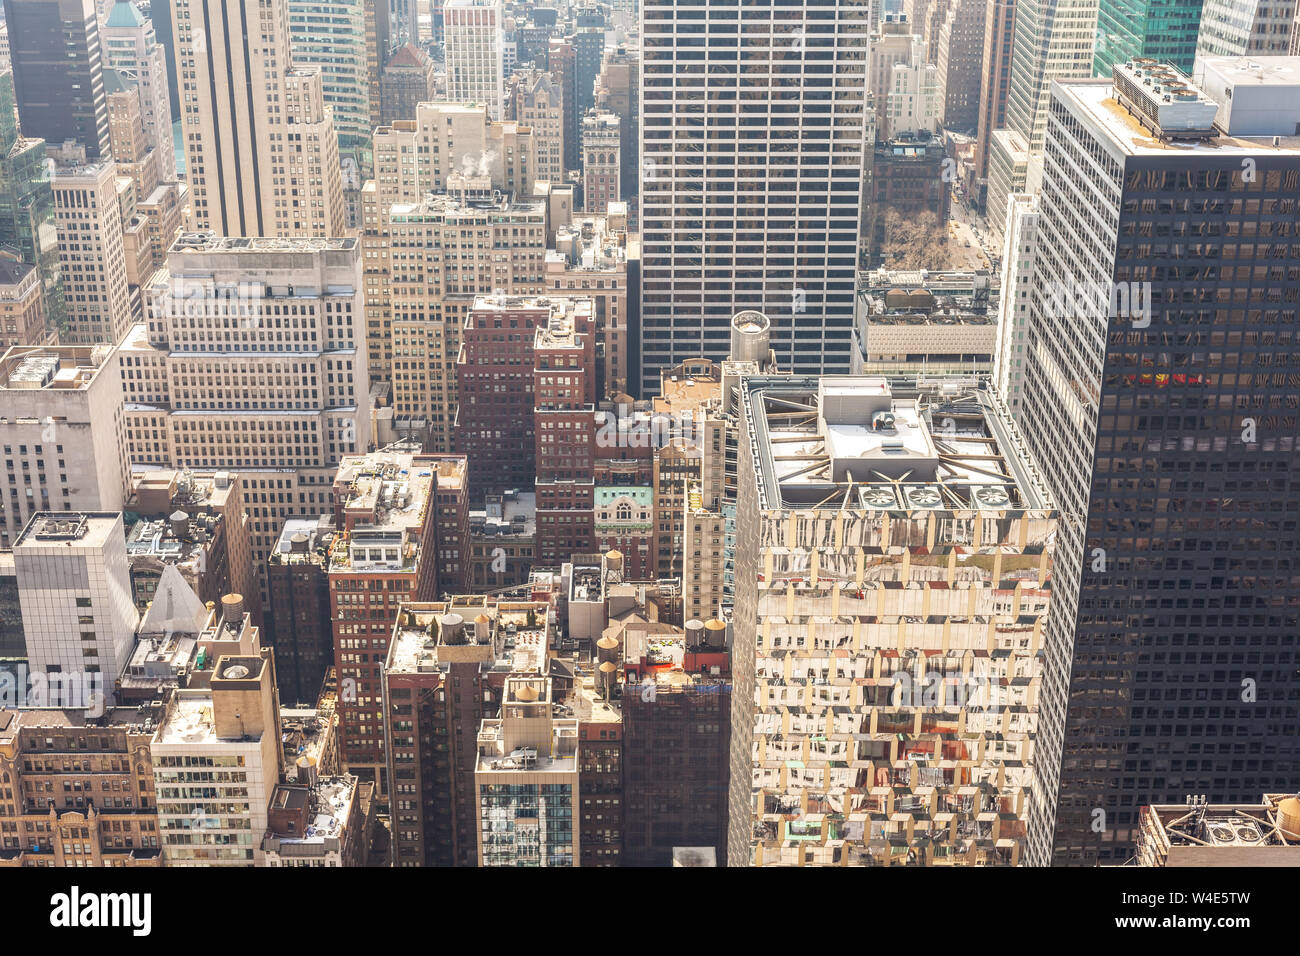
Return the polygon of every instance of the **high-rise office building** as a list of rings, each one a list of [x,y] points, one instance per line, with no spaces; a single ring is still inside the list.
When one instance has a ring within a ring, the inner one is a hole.
[[[1291,51],[1292,29],[1298,10],[1294,0],[1275,2],[1268,0],[1203,0],[1199,13],[1199,31],[1195,45],[1195,61],[1207,56],[1280,55]],[[1193,69],[1199,72],[1199,67],[1194,64]]]
[[[433,101],[436,91],[435,68],[429,56],[413,43],[409,43],[397,51],[389,60],[381,76],[381,121],[385,124],[391,124],[398,120],[415,120],[419,103]]]
[[[628,232],[626,215],[612,213],[607,215],[579,216],[563,223],[561,215],[548,215],[548,227],[554,228],[554,235],[545,254],[544,288],[552,295],[575,295],[591,299],[596,332],[597,380],[596,399],[625,393],[628,387],[629,333],[636,328],[634,309],[639,306],[639,295],[630,287],[636,271],[637,244],[635,235]]]
[[[730,865],[1015,865],[1023,860],[1036,750],[1043,643],[1052,598],[1055,509],[992,392],[949,385],[891,384],[877,377],[753,377],[742,379],[735,605],[730,646],[733,681],[728,859]]]
[[[92,347],[13,347],[0,358],[0,433],[7,476],[0,488],[0,547],[11,547],[34,512],[120,511],[128,491],[129,472],[119,359],[112,345]]]
[[[902,14],[912,26],[913,30],[924,41],[926,62],[937,64],[938,38],[942,25],[954,0],[903,0],[901,7]]]
[[[564,169],[576,171],[579,167],[580,137],[580,121],[582,116],[577,107],[576,57],[574,45],[569,38],[550,37],[547,42],[543,67],[558,79],[564,122]]]
[[[871,152],[866,109],[866,78],[869,5],[842,0],[810,0],[799,12],[770,1],[724,7],[703,1],[648,0],[643,6],[642,149],[641,229],[643,242],[640,387],[643,394],[657,390],[660,370],[697,357],[720,359],[727,353],[732,315],[746,307],[763,311],[772,321],[772,346],[781,365],[802,372],[848,370],[865,165]],[[701,29],[708,28],[708,46],[701,44]]]
[[[978,123],[981,68],[983,59],[986,0],[952,0],[938,37],[938,48],[935,63],[938,69],[939,93],[942,103],[942,126],[958,132],[975,132]]]
[[[116,0],[100,32],[104,68],[114,70],[135,84],[140,100],[143,129],[150,148],[156,151],[159,178],[165,182],[175,182],[177,175],[174,136],[164,44],[171,42],[170,34],[160,40],[156,33],[153,21],[144,15],[132,0]],[[167,6],[159,0],[154,6]]]
[[[1037,235],[1038,210],[1037,197],[1032,194],[1013,194],[1008,201],[1008,217],[1002,254],[1000,291],[996,324],[993,381],[998,392],[1013,417],[1019,413],[1024,399],[1024,384],[1030,310],[1029,285],[1033,278],[1034,249]]]
[[[582,119],[595,104],[595,85],[603,64],[607,8],[597,4],[575,7],[573,21],[573,30],[566,38],[572,46],[574,54],[575,110],[571,115],[576,126],[570,133],[576,134],[580,143]]]
[[[109,152],[107,108],[102,74],[100,36],[94,0],[3,0],[19,117],[26,135],[44,139],[53,147],[71,139],[84,147],[88,159],[106,158]]]
[[[117,193],[117,166],[109,160],[88,166],[59,169],[52,180],[56,222],[59,239],[60,264],[66,307],[66,324],[60,340],[75,345],[118,343],[137,319],[129,289],[122,210]]]
[[[16,251],[24,262],[34,265],[40,276],[48,326],[57,329],[63,320],[64,306],[53,198],[44,139],[24,137],[16,121],[12,72],[0,71],[0,244]]]
[[[199,637],[208,679],[177,690],[167,701],[163,717],[149,745],[158,811],[158,828],[166,866],[264,866],[263,840],[268,828],[268,812],[284,761],[278,696],[273,655],[261,646],[259,632],[235,595],[227,596]]]
[[[330,107],[341,156],[350,159],[364,170],[369,170],[369,143],[372,130],[371,86],[368,79],[364,0],[289,0],[289,42],[294,65],[319,67],[324,101]]]
[[[611,204],[620,200],[621,126],[620,119],[615,113],[592,110],[582,120],[583,181],[583,199],[586,213],[604,216]]]
[[[1016,0],[1011,68],[1006,103],[1006,131],[999,130],[990,137],[987,202],[989,228],[996,241],[1001,241],[1009,195],[1025,191],[1029,184],[1031,160],[1041,152],[1047,113],[1048,99],[1053,81],[1085,79],[1092,75],[1093,52],[1099,0]]]
[[[333,528],[328,518],[290,518],[267,561],[266,569],[270,602],[267,615],[269,626],[268,641],[275,650],[277,672],[283,701],[313,701],[319,696],[328,671],[334,666],[333,643],[328,581],[329,550],[333,536]]]
[[[1016,0],[989,0],[985,13],[984,42],[981,71],[975,164],[976,200],[982,206],[986,200],[988,156],[992,131],[1006,127],[1006,101],[1009,83],[1015,18]]]
[[[181,116],[187,180],[192,190],[194,227],[232,237],[288,236],[298,238],[342,235],[345,225],[338,137],[325,99],[320,68],[295,68],[291,51],[288,0],[168,0],[173,6],[175,37],[185,108]]]
[[[1124,861],[1133,851],[1141,807],[1202,796],[1212,803],[1256,801],[1260,793],[1293,790],[1300,762],[1300,738],[1280,731],[1294,711],[1300,595],[1294,552],[1297,449],[1294,311],[1287,303],[1300,292],[1289,236],[1300,174],[1294,70],[1262,71],[1257,63],[1210,59],[1204,93],[1169,67],[1115,67],[1114,79],[1061,83],[1050,102],[1030,296],[1023,405],[1017,423],[1060,511],[1053,612],[1048,624],[1036,787],[1030,822],[1030,861],[1036,865]]]
[[[500,717],[483,719],[477,736],[478,756],[474,777],[479,866],[569,867],[579,865],[580,825],[579,719],[556,715],[561,695],[555,679],[539,673],[507,676],[501,696]]]
[[[114,512],[45,512],[35,514],[13,546],[30,673],[52,679],[52,675],[98,674],[101,704],[112,700],[114,682],[125,670],[132,651],[139,615],[132,598],[122,514]],[[55,690],[45,704],[94,707],[93,693],[80,697],[67,685]]]
[[[501,0],[448,0],[443,9],[447,82],[446,100],[454,104],[486,106],[491,119],[497,120],[503,118],[504,67],[502,57],[503,10]]]
[[[877,128],[875,140],[877,145],[914,137],[919,133],[927,134],[937,132],[943,122],[944,98],[941,75],[935,65],[919,58],[906,63],[896,63],[890,71],[887,91],[883,96],[885,106],[883,126]]]
[[[622,648],[623,769],[624,773],[623,864],[629,866],[668,866],[677,847],[710,847],[721,861],[726,859],[728,820],[728,777],[731,695],[728,649],[724,646],[725,625],[720,621],[692,621],[684,631],[658,622],[629,623],[616,637],[612,634],[596,642],[601,658]]]
[[[391,784],[386,781],[385,718],[382,709],[381,671],[400,606],[408,601],[430,601],[436,594],[436,542],[435,469],[428,457],[397,446],[389,449],[348,457],[340,464],[333,488],[336,533],[329,550],[328,575],[336,673],[339,686],[340,742],[342,762],[348,771],[376,784],[378,794],[389,795]]]
[[[386,316],[387,321],[371,322],[367,340],[370,351],[389,370],[395,425],[400,435],[414,437],[438,452],[453,449],[453,428],[459,397],[456,369],[461,348],[464,319],[478,294],[540,294],[546,255],[544,206],[538,201],[515,202],[482,196],[475,200],[433,194],[420,203],[396,203],[372,218],[383,224],[370,241],[383,255],[390,281],[368,285],[367,308]],[[372,193],[362,196],[368,204]]]
[[[637,196],[639,189],[640,70],[641,58],[639,47],[620,46],[608,53],[596,81],[595,96],[595,108],[617,114],[620,119],[621,167],[620,194],[626,201]]]
[[[142,107],[142,90],[137,81],[110,69],[105,75],[110,89],[108,96],[111,142],[117,179],[116,187],[121,211],[123,248],[133,319],[137,321],[138,288],[148,282],[153,273],[164,265],[167,252],[181,230],[189,208],[189,186],[177,181],[174,164],[169,179],[164,177],[164,164],[172,162],[172,150],[162,155],[146,132]],[[83,310],[74,301],[71,317],[75,317]]]
[[[563,94],[560,77],[534,69],[515,73],[507,80],[506,101],[506,117],[532,128],[534,152],[532,170],[534,180],[551,182],[558,185],[566,182],[564,161],[565,141]]]
[[[1135,57],[1153,58],[1173,65],[1185,73],[1190,73],[1194,62],[1201,25],[1203,0],[1099,0],[1093,68],[1095,75],[1108,76],[1113,67]]]
[[[44,292],[39,271],[32,265],[14,256],[0,254],[0,348],[5,349],[15,345],[38,345],[53,341],[54,331],[47,326]]]
[[[875,122],[877,133],[883,130],[886,124],[886,110],[895,65],[923,64],[925,60],[924,40],[913,32],[911,24],[903,17],[890,16],[883,20],[872,23],[868,48],[868,86],[875,112]]]
[[[481,721],[498,713],[506,676],[524,667],[539,666],[548,644],[546,634],[547,605],[540,602],[508,602],[489,597],[457,597],[445,602],[405,604],[396,619],[383,661],[382,709],[385,751],[392,788],[393,846],[391,863],[395,866],[475,866],[478,859],[478,828],[474,774],[478,761],[477,736]]]
[[[1053,80],[1087,79],[1092,72],[1092,54],[1096,30],[1098,0],[1019,0],[1016,5],[1012,62],[1007,104],[1007,126],[1022,136],[1031,151],[1040,151],[1047,120],[1047,105]]]
[[[126,416],[134,463],[181,468],[238,470],[251,519],[253,560],[264,562],[278,539],[285,517],[321,512],[329,501],[329,486],[340,459],[369,445],[372,424],[366,404],[370,389],[363,337],[360,254],[357,239],[232,239],[187,232],[175,242],[166,264],[143,291],[145,323],[134,327],[119,346],[129,407]]]

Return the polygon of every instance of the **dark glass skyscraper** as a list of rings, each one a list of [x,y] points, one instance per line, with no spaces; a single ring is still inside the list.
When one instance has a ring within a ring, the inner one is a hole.
[[[22,259],[39,269],[44,289],[47,327],[61,329],[65,316],[63,289],[50,169],[47,162],[44,139],[26,137],[15,122],[13,82],[11,72],[0,72],[0,246],[16,251]]]
[[[1191,74],[1197,44],[1203,0],[1100,0],[1094,54],[1094,72],[1098,75],[1108,77],[1113,66],[1134,57],[1150,57],[1173,65],[1185,73]]]
[[[1039,864],[1121,862],[1131,855],[1141,806],[1207,796],[1210,803],[1253,802],[1266,792],[1294,791],[1300,776],[1300,563],[1296,562],[1300,505],[1300,244],[1295,240],[1300,191],[1300,144],[1293,136],[1300,109],[1252,114],[1246,98],[1270,95],[1255,76],[1233,90],[1230,137],[1211,128],[1217,104],[1173,72],[1116,70],[1116,80],[1074,81],[1053,88],[1044,147],[1044,167],[1025,350],[1026,380],[1019,424],[1061,513],[1039,729],[1038,770],[1030,821],[1030,861]]]
[[[100,40],[94,0],[4,0],[18,110],[24,135],[43,139],[54,147],[70,139],[82,144],[91,160],[109,155],[109,129],[107,104],[102,75]]]

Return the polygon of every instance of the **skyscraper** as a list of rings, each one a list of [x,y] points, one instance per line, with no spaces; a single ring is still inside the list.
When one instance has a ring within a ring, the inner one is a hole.
[[[1203,0],[1099,0],[1094,59],[1094,74],[1109,77],[1112,67],[1134,57],[1149,57],[1171,64],[1185,73],[1190,73],[1193,67],[1201,21]],[[1239,9],[1242,4],[1237,0],[1233,6]]]
[[[133,443],[133,463],[185,468],[238,470],[249,505],[253,560],[263,562],[277,542],[285,517],[321,512],[328,501],[328,484],[341,458],[366,448],[370,440],[369,381],[363,338],[360,254],[358,239],[229,239],[207,234],[184,234],[175,242],[166,263],[142,292],[146,324],[134,327],[119,348],[127,381],[127,436]]]
[[[290,54],[288,0],[229,0],[168,0],[173,4],[175,37],[185,104],[182,120],[187,177],[192,189],[195,228],[235,237],[289,236],[303,238],[341,235],[345,225],[338,139],[324,98],[322,74],[318,68],[295,69]]]
[[[45,511],[120,511],[126,496],[130,470],[126,448],[121,377],[118,358],[112,345],[92,347],[13,347],[0,358],[0,440],[8,476],[0,509],[0,547],[9,548],[34,513]]]
[[[728,863],[733,866],[1014,865],[1023,859],[1035,761],[1043,637],[1053,593],[1053,535],[1057,519],[1044,488],[991,392],[863,377],[753,377],[741,381],[735,606],[730,656],[733,675]]]
[[[938,50],[935,62],[938,69],[941,98],[943,102],[942,125],[948,129],[973,132],[977,127],[980,109],[980,72],[983,59],[986,0],[952,0],[938,35]]]
[[[157,173],[163,182],[173,182],[177,179],[171,109],[164,48],[156,34],[154,25],[131,0],[119,0],[113,6],[101,32],[104,67],[115,71],[134,83],[139,93],[144,131],[150,147],[157,151]]]
[[[1040,151],[1046,124],[1047,103],[1053,80],[1081,79],[1091,76],[1093,47],[1097,16],[1097,0],[1019,0],[1016,7],[1013,51],[1007,107],[1007,125],[1025,139],[1031,151]]]
[[[572,45],[574,53],[575,110],[571,114],[575,127],[566,132],[581,143],[582,119],[595,104],[595,85],[603,63],[606,21],[604,8],[599,5],[590,5],[577,8],[574,15],[574,29],[567,39]]]
[[[16,250],[25,262],[35,266],[40,274],[45,300],[46,322],[50,328],[58,328],[63,321],[64,303],[50,169],[47,163],[44,139],[24,137],[15,120],[12,72],[0,72],[0,244]]]
[[[108,115],[102,76],[100,39],[94,0],[3,0],[19,116],[25,135],[44,139],[53,147],[71,139],[84,146],[90,160],[109,153]]]
[[[427,54],[413,43],[408,43],[397,51],[390,59],[382,74],[380,86],[382,122],[387,125],[399,120],[415,120],[418,103],[433,101],[435,94],[435,72],[433,64]]]
[[[132,650],[139,616],[132,598],[122,514],[115,512],[43,512],[35,514],[13,546],[29,666],[35,676],[97,674],[106,698],[112,697],[114,681],[123,674]],[[68,687],[61,700],[77,705],[74,691]],[[91,705],[91,700],[80,700],[82,706]]]
[[[848,370],[865,158],[871,152],[865,100],[870,5],[849,0],[810,0],[801,9],[774,2],[647,1],[643,7],[641,223],[643,248],[641,391],[656,392],[660,370],[692,357],[723,358],[728,350],[731,316],[745,308],[759,309],[772,319],[772,344],[780,366],[802,372]]]
[[[595,88],[595,102],[596,108],[614,113],[620,117],[621,126],[620,193],[624,200],[634,200],[639,190],[639,173],[640,61],[640,49],[619,46],[605,57]]]
[[[1286,54],[1290,48],[1292,28],[1297,12],[1297,4],[1292,0],[1273,2],[1269,0],[1203,0],[1195,49],[1196,60],[1209,56],[1274,55]]]
[[[982,206],[985,200],[990,142],[993,131],[1004,127],[1006,119],[1006,103],[1009,81],[1014,31],[1016,0],[990,0],[986,8],[976,149],[975,170],[978,203]]]
[[[611,203],[619,201],[621,148],[620,119],[615,113],[592,110],[584,116],[582,124],[583,174],[583,201],[587,213],[601,215],[607,212]]]
[[[320,67],[324,100],[330,107],[341,154],[368,171],[370,134],[373,128],[371,99],[372,91],[368,79],[364,0],[289,0],[289,23],[291,52],[295,65]]]
[[[449,0],[444,7],[444,22],[447,80],[447,100],[454,104],[487,106],[490,119],[499,120],[504,116],[502,44],[503,14],[501,0]]]
[[[990,136],[987,202],[989,228],[1000,241],[1010,194],[1026,190],[1030,159],[1041,152],[1048,100],[1053,80],[1086,79],[1092,75],[1093,47],[1096,30],[1098,0],[1016,0],[1014,35],[1006,108],[1006,129]]]
[[[116,191],[116,165],[109,160],[88,166],[59,170],[52,181],[67,320],[61,339],[69,344],[90,345],[119,342],[136,317],[129,290],[124,241],[124,222]]]
[[[508,83],[506,101],[507,117],[533,129],[534,152],[532,170],[534,179],[559,184],[565,183],[564,169],[565,133],[562,83],[560,76],[533,69],[514,73]],[[631,130],[634,139],[636,130],[634,125]]]
[[[1048,114],[1027,333],[1021,430],[1060,511],[1053,613],[1049,619],[1036,786],[1030,822],[1030,861],[1039,865],[1123,861],[1132,853],[1142,806],[1201,796],[1213,803],[1257,800],[1261,792],[1293,791],[1300,768],[1300,739],[1284,729],[1295,713],[1295,675],[1300,666],[1300,581],[1295,566],[1298,384],[1294,301],[1300,291],[1293,234],[1300,156],[1294,133],[1300,114],[1289,71],[1218,62],[1213,100],[1169,68],[1115,68],[1114,80],[1075,81],[1055,87]]]

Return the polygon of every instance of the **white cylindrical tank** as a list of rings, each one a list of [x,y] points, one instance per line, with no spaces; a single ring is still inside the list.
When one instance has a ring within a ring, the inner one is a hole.
[[[732,318],[731,329],[730,356],[732,361],[752,362],[761,366],[766,362],[770,348],[770,321],[764,313],[754,310],[743,310]]]

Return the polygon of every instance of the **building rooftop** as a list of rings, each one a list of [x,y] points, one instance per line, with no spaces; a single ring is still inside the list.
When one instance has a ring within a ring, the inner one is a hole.
[[[114,4],[105,23],[105,27],[112,28],[136,28],[149,22],[136,5],[128,0],[118,0]]]
[[[306,809],[308,821],[304,832],[297,834],[271,831],[281,848],[287,845],[323,844],[341,837],[346,827],[359,780],[351,775],[323,777],[310,787],[279,785],[273,793],[269,809]]]
[[[292,517],[285,520],[281,533],[268,558],[270,564],[292,564],[308,562],[323,563],[334,530],[329,516],[312,517]]]
[[[482,720],[478,733],[478,772],[539,773],[577,773],[578,719],[554,716],[553,681],[542,673],[514,674],[506,679],[502,694],[502,718]]]
[[[472,534],[486,536],[533,536],[536,532],[536,492],[511,490],[498,495],[487,495],[484,510],[470,511],[469,517]]]
[[[185,694],[178,693],[165,722],[154,737],[155,743],[190,746],[217,742],[216,727],[211,694]]]
[[[707,359],[693,359],[661,372],[661,394],[653,399],[652,407],[654,414],[682,415],[688,412],[695,415],[706,406],[721,400],[722,372],[721,366]]]
[[[522,601],[499,601],[487,596],[462,596],[447,602],[421,602],[404,605],[398,615],[385,668],[387,673],[430,673],[444,668],[454,661],[476,660],[485,666],[515,673],[543,673],[549,648],[548,605],[544,602]]]
[[[89,347],[12,346],[0,358],[0,390],[79,390],[88,388],[99,373],[114,347],[108,344]]]
[[[0,750],[13,741],[23,730],[34,731],[93,728],[119,728],[131,733],[143,734],[150,731],[161,716],[161,709],[149,703],[136,706],[109,707],[100,713],[84,708],[25,708],[20,710],[0,708]]]
[[[534,216],[536,223],[544,222],[546,211],[543,201],[518,200],[495,189],[485,191],[478,187],[483,177],[468,177],[463,174],[453,173],[460,191],[457,196],[444,193],[430,193],[418,203],[394,203],[390,209],[390,223],[399,226],[407,223],[458,217],[463,218],[476,217],[486,221],[517,221],[522,217]]]
[[[201,515],[224,509],[235,490],[235,474],[228,471],[201,472],[167,469],[147,469],[133,476],[128,510],[133,510],[145,517],[170,519],[178,509],[190,516]]]
[[[177,511],[167,518],[142,518],[131,525],[126,536],[127,557],[133,561],[152,559],[201,571],[205,553],[220,520],[220,515],[202,514],[192,517],[183,511]]]
[[[1007,511],[1048,508],[1046,491],[1014,438],[1012,428],[982,387],[853,376],[827,376],[819,378],[748,378],[743,403],[759,458],[758,493],[764,509],[782,508],[900,512],[974,510]]]
[[[301,767],[305,757],[308,766],[318,768],[322,766],[334,719],[334,711],[329,708],[313,708],[299,709],[281,707],[281,739],[287,767],[295,764]]]
[[[33,548],[46,548],[64,545],[75,546],[80,549],[99,551],[116,535],[121,533],[121,514],[117,512],[38,512],[32,515],[12,548],[16,552]]]
[[[571,309],[579,299],[572,298],[565,295],[550,296],[546,295],[516,295],[495,294],[475,296],[472,310],[510,311],[530,309],[536,309],[552,311],[556,309]],[[581,300],[589,305],[589,300]]]
[[[6,286],[24,284],[32,275],[35,270],[34,265],[19,260],[6,255],[0,255],[0,285]]]
[[[161,684],[179,681],[182,670],[191,668],[196,660],[198,647],[197,634],[176,632],[141,638],[137,644],[121,680],[124,689],[151,687]]]
[[[1293,794],[1265,794],[1260,804],[1231,804],[1151,805],[1142,808],[1136,864],[1146,866],[1267,865],[1300,866],[1300,798]]]
[[[183,577],[175,564],[167,564],[163,568],[155,587],[154,598],[145,611],[137,628],[137,632],[141,637],[163,635],[169,639],[174,634],[198,635],[204,631],[211,617],[211,612],[205,605]]]
[[[225,237],[209,232],[190,232],[179,235],[171,247],[171,252],[235,252],[255,254],[286,252],[342,251],[356,249],[358,244],[357,237],[326,238],[322,237]]]
[[[588,321],[588,328],[591,328],[590,321],[592,310],[592,302],[588,299],[553,300],[554,306],[546,323],[539,323],[535,332],[534,345],[535,350],[550,349],[580,349],[584,347],[578,328],[579,322],[585,317]]]
[[[572,574],[569,597],[570,602],[602,603],[604,599],[604,579],[602,568],[599,564],[580,564],[575,557]]]
[[[382,572],[412,570],[420,552],[419,534],[424,525],[432,493],[436,463],[423,456],[400,450],[387,449],[362,455],[347,456],[341,460],[334,483],[336,498],[341,501],[342,525],[332,544],[330,570],[356,572],[369,571]]]
[[[1236,157],[1258,156],[1262,154],[1293,155],[1300,153],[1300,136],[1258,137],[1233,137],[1213,127],[1198,138],[1162,138],[1141,121],[1131,106],[1127,106],[1117,98],[1114,85],[1105,79],[1053,82],[1053,89],[1076,104],[1086,118],[1105,134],[1110,142],[1127,156],[1162,156],[1215,154]],[[1218,107],[1211,101],[1199,105]]]

